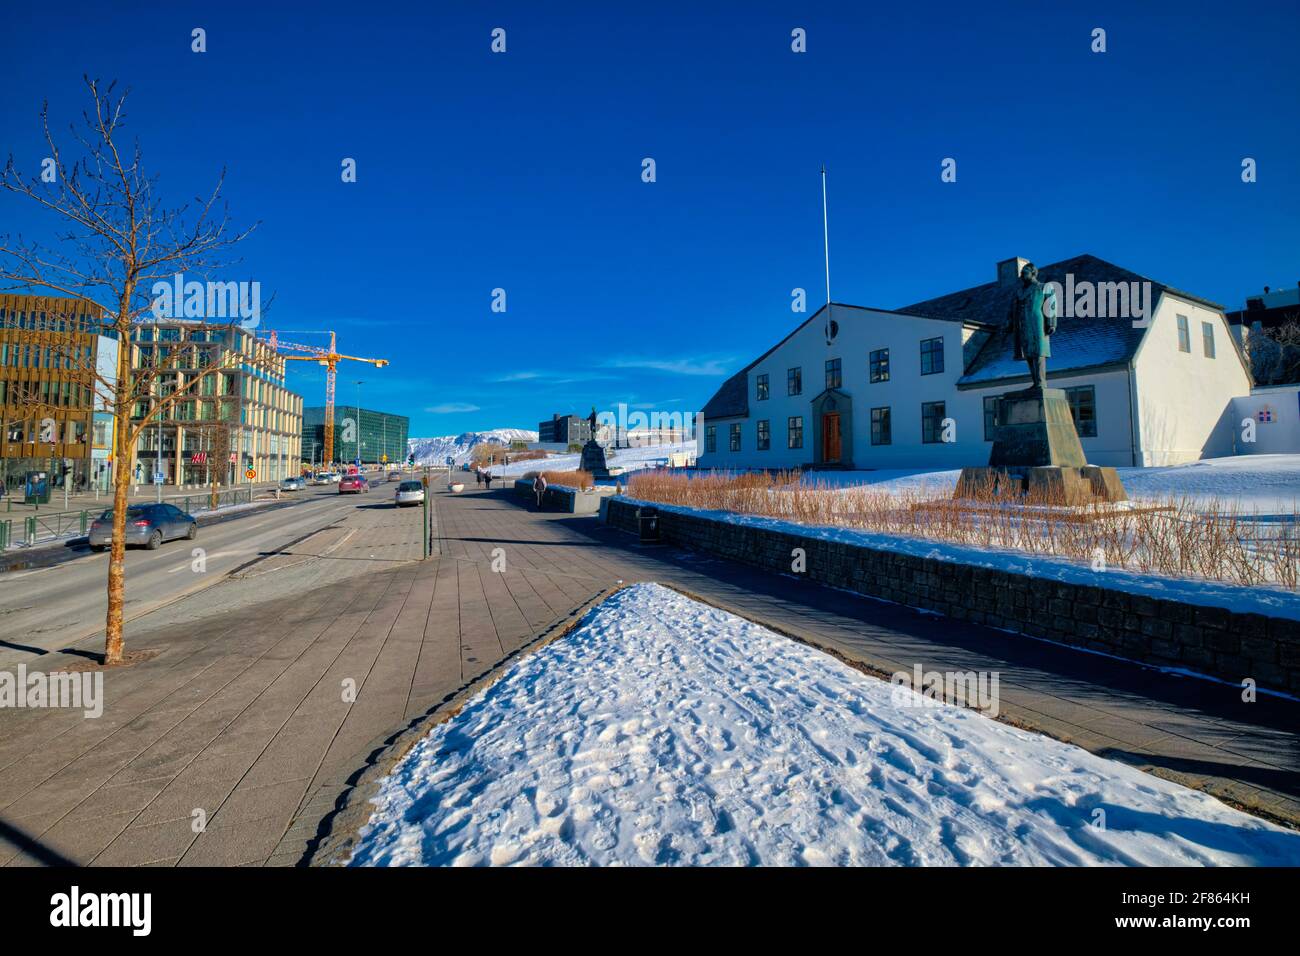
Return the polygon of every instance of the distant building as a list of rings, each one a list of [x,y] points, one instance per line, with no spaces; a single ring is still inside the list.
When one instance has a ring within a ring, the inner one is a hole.
[[[132,329],[132,368],[146,368],[156,361],[169,361],[175,369],[162,374],[154,385],[165,394],[189,390],[191,397],[166,407],[162,419],[153,421],[141,432],[133,465],[135,480],[148,483],[153,473],[161,473],[166,484],[207,484],[215,478],[221,483],[275,481],[298,473],[303,398],[286,387],[284,358],[247,328],[228,324],[212,324],[180,319],[164,319],[140,324]],[[148,414],[151,402],[141,401],[133,407],[131,417],[136,423]],[[216,460],[224,451],[227,461]]]
[[[999,262],[996,281],[890,311],[838,304],[820,310],[765,353],[726,381],[704,408],[705,432],[698,465],[709,468],[956,468],[987,463],[994,434],[997,396],[1030,385],[1026,363],[1015,359],[1005,322],[1022,259]],[[1048,364],[1049,387],[1065,389],[1085,453],[1092,464],[1118,466],[1172,464],[1235,453],[1232,398],[1250,394],[1252,379],[1245,359],[1219,305],[1153,281],[1086,254],[1039,268],[1039,278],[1075,292],[1085,289],[1107,294],[1108,307],[1101,316],[1066,293]],[[1146,316],[1138,321],[1109,309],[1122,290],[1125,304],[1135,289],[1143,297]]]
[[[363,464],[392,463],[406,460],[410,417],[340,403],[335,405],[334,447],[332,456],[324,456],[325,406],[306,407],[303,412],[301,454],[303,462],[322,464],[328,461],[350,463],[360,458]]]
[[[27,471],[46,472],[53,486],[61,487],[65,467],[74,488],[93,487],[107,488],[112,439],[112,417],[103,396],[97,393],[92,367],[108,382],[116,379],[117,342],[98,333],[102,325],[100,311],[75,298],[0,294],[0,472],[11,494],[19,494]]]
[[[551,421],[540,421],[538,429],[539,435],[538,440],[539,444],[583,444],[591,439],[591,427],[588,419],[575,415],[565,415],[553,414]]]

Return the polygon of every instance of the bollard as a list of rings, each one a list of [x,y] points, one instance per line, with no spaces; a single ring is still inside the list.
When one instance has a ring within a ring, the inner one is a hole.
[[[25,545],[29,547],[33,545],[35,540],[37,520],[34,516],[28,516],[25,520]]]
[[[429,532],[428,509],[428,494],[426,493],[421,500],[422,512],[422,533],[423,549],[422,558],[427,558],[429,555]]]
[[[10,526],[11,522],[7,520],[0,522],[0,551],[7,549],[9,542]]]
[[[88,531],[89,515],[87,510],[82,510],[80,516],[80,532],[82,535],[86,535]]]

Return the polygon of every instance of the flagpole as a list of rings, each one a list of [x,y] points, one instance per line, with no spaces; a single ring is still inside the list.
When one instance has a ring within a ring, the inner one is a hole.
[[[823,199],[823,221],[825,266],[826,300],[829,311],[831,300],[829,266],[829,251],[828,228],[826,173],[826,168],[824,163],[821,168],[821,172]]]

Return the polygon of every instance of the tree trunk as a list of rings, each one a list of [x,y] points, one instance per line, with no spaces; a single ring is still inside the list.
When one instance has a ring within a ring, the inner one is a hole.
[[[121,663],[123,652],[124,563],[129,484],[131,477],[129,431],[129,419],[123,415],[118,417],[117,433],[115,437],[113,488],[113,522],[107,586],[107,609],[104,664]]]

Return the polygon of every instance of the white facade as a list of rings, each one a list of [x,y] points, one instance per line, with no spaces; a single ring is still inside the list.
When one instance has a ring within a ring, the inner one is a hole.
[[[1233,431],[1237,454],[1289,454],[1300,453],[1300,385],[1282,385],[1255,389],[1250,395],[1233,399],[1233,413],[1230,425]]]
[[[986,427],[985,400],[1028,386],[1028,377],[959,387],[958,382],[992,332],[988,326],[835,304],[832,313],[840,329],[831,346],[826,344],[824,308],[744,373],[748,414],[707,418],[698,466],[717,469],[788,468],[824,463],[818,446],[822,410],[814,405],[827,386],[826,362],[840,359],[840,396],[833,396],[844,431],[841,466],[860,469],[953,468],[987,464],[993,435]],[[1131,360],[1060,373],[1061,355],[1049,360],[1049,387],[1067,389],[1076,408],[1082,446],[1091,464],[1116,466],[1170,464],[1233,453],[1233,398],[1250,394],[1251,380],[1222,314],[1167,291],[1159,299],[1152,320]],[[922,343],[941,339],[942,371],[923,372]],[[884,349],[888,352],[888,378],[872,381],[872,355]],[[878,427],[873,438],[873,410],[888,409],[888,443]],[[801,447],[790,447],[791,418],[802,425]],[[1181,351],[1178,318],[1186,316],[1189,351]],[[1204,354],[1203,323],[1212,329],[1213,357]],[[788,384],[790,369],[799,369],[801,389],[792,396]],[[758,447],[763,422],[767,422],[768,448]],[[732,450],[732,429],[739,427],[739,450]],[[942,403],[941,428],[932,425],[938,417],[935,403]],[[932,427],[922,425],[927,404]]]
[[[1158,304],[1154,317],[1133,359],[1138,457],[1134,464],[1145,466],[1169,465],[1234,454],[1233,398],[1250,395],[1252,381],[1223,314],[1166,291]],[[1213,358],[1205,355],[1205,329],[1208,325],[1213,343]],[[1186,318],[1187,340],[1180,343],[1180,316]]]

